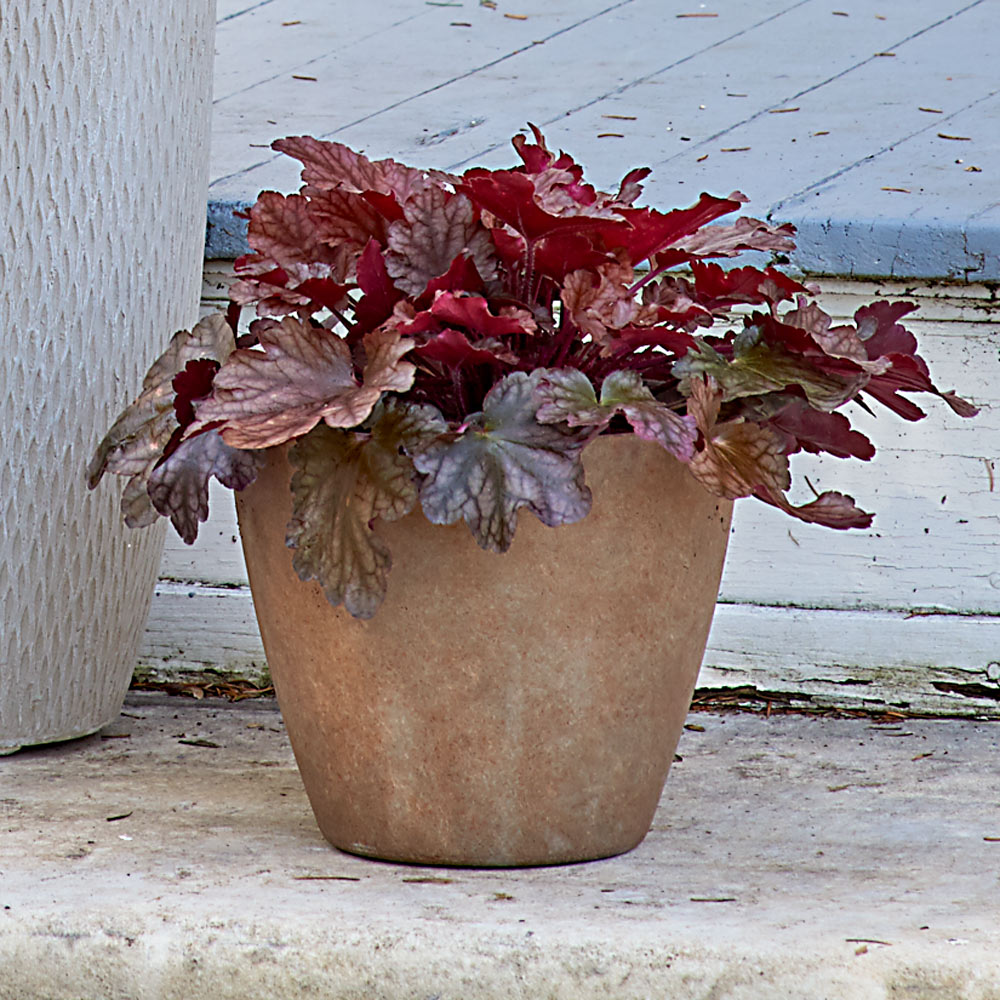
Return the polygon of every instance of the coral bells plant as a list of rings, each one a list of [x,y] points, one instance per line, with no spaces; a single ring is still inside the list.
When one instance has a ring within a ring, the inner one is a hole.
[[[263,450],[288,445],[294,510],[286,534],[300,578],[319,580],[330,602],[361,618],[373,616],[385,594],[391,557],[377,526],[419,508],[435,524],[465,520],[480,547],[501,553],[510,546],[521,507],[551,526],[576,522],[591,508],[580,453],[596,435],[633,433],[662,447],[712,493],[725,498],[754,497],[805,521],[840,529],[868,527],[872,518],[841,492],[825,492],[800,507],[789,502],[789,457],[800,450],[868,460],[875,449],[840,410],[848,402],[881,404],[909,421],[925,415],[904,393],[935,393],[963,417],[976,408],[933,385],[913,337],[899,322],[915,305],[877,301],[858,310],[852,322],[839,326],[809,297],[816,291],[770,266],[725,269],[712,261],[749,250],[788,253],[794,229],[743,217],[730,224],[708,225],[740,208],[744,195],[702,196],[690,207],[667,212],[635,206],[647,168],[630,171],[615,194],[597,191],[569,155],[551,152],[534,127],[533,138],[514,136],[520,166],[502,170],[475,168],[457,176],[368,159],[341,144],[301,136],[277,141],[274,148],[304,163],[299,194],[262,193],[248,215],[250,253],[236,262],[230,309],[177,334],[147,375],[140,396],[115,422],[88,469],[92,487],[107,470],[129,477],[121,503],[127,523],[138,527],[166,515],[189,543],[207,514],[210,477],[238,491],[254,480]],[[235,334],[242,308],[257,310],[246,335]]]

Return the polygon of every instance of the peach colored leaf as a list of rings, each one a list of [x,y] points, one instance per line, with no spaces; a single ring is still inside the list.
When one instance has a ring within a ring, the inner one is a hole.
[[[247,238],[250,247],[284,269],[292,265],[308,265],[317,263],[338,264],[338,255],[328,242],[312,211],[309,200],[299,194],[283,195],[269,190],[260,194],[250,213]]]
[[[857,507],[852,497],[835,491],[826,491],[809,503],[799,506],[792,505],[782,493],[775,494],[763,487],[758,487],[754,496],[807,523],[813,523],[840,530],[870,527],[873,520],[873,514],[864,511]]]
[[[832,327],[832,317],[814,302],[810,302],[803,296],[799,294],[797,308],[786,313],[781,318],[781,322],[805,330],[816,344],[829,356],[848,360],[870,374],[882,374],[890,367],[890,363],[881,357],[870,361],[864,344],[855,327],[847,325]]]
[[[318,192],[339,189],[361,193],[368,191],[394,195],[400,203],[440,182],[446,175],[432,175],[389,159],[373,161],[340,143],[318,139],[308,136],[294,136],[272,142],[272,148],[295,158],[304,164],[302,178],[308,186],[304,193],[311,196]]]
[[[384,599],[391,562],[389,550],[374,528],[377,520],[393,521],[412,511],[418,497],[413,466],[403,449],[442,433],[447,425],[433,407],[387,406],[368,436],[321,425],[295,443],[288,453],[294,471],[292,476],[293,512],[286,536],[287,544],[295,550],[293,565],[301,580],[318,580],[331,604],[344,606],[353,617],[370,618]]]
[[[335,189],[328,191],[317,192],[309,201],[309,215],[315,222],[319,236],[323,242],[334,246],[344,243],[352,244],[362,251],[370,239],[375,239],[380,245],[386,242],[387,220],[361,195],[352,191]]]
[[[761,486],[775,494],[782,494],[790,485],[788,462],[781,436],[769,428],[750,422],[733,421],[717,424],[722,394],[714,380],[698,378],[690,381],[689,413],[694,417],[703,439],[702,447],[689,462],[690,471],[711,493],[730,499],[749,496]]]
[[[235,339],[223,313],[216,313],[205,318],[190,331],[177,331],[164,352],[149,369],[144,379],[140,395],[118,417],[98,447],[87,469],[88,484],[93,489],[106,472],[141,477],[144,491],[145,478],[159,459],[178,425],[174,409],[175,393],[172,384],[174,377],[185,368],[189,361],[208,358],[222,363],[235,348]],[[133,519],[140,516],[137,511],[133,511]]]
[[[482,279],[489,280],[494,276],[496,265],[488,232],[479,220],[470,200],[463,195],[451,195],[440,189],[428,189],[417,194],[404,207],[404,219],[393,223],[389,228],[388,241],[390,249],[385,258],[387,268],[397,287],[413,296],[421,295],[431,280],[445,274],[459,255],[472,258]]]
[[[655,323],[659,317],[659,309],[638,299],[632,289],[634,272],[630,264],[623,258],[603,263],[595,269],[581,269],[568,274],[564,280],[561,297],[563,306],[569,313],[573,321],[584,334],[589,334],[598,344],[608,345],[615,332],[630,326],[641,326]]]
[[[506,376],[491,389],[484,400],[483,411],[468,418],[461,434],[437,440],[414,452],[414,465],[425,477],[419,494],[424,513],[432,523],[450,524],[464,518],[481,548],[499,552],[507,551],[513,539],[519,509],[526,506],[548,526],[571,523],[584,517],[590,509],[591,495],[585,484],[579,454],[587,436],[557,424],[540,424],[535,418],[540,371],[529,375],[519,372]]]
[[[760,220],[748,217],[740,217],[731,225],[707,225],[688,235],[683,236],[668,246],[702,257],[734,257],[747,250],[769,251],[787,253],[795,249],[794,235],[795,227],[789,224],[773,226]]]
[[[400,359],[412,346],[412,342],[390,332],[371,334],[364,341],[368,357],[362,382],[357,379],[350,349],[343,339],[327,330],[287,316],[281,323],[260,330],[261,350],[243,348],[234,352],[216,376],[213,395],[196,407],[198,422],[189,433],[195,433],[206,425],[219,423],[224,441],[234,448],[268,448],[305,434],[322,420],[332,427],[354,427],[365,421],[384,391],[403,391],[412,384],[415,366]]]

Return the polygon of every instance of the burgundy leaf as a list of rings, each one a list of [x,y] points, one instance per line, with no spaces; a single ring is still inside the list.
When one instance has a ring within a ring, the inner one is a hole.
[[[818,411],[809,406],[805,400],[791,397],[786,405],[768,421],[769,425],[793,439],[796,447],[785,450],[795,450],[798,446],[812,453],[825,452],[841,458],[855,457],[864,460],[872,459],[876,449],[865,435],[851,428],[850,422],[843,414]]]
[[[453,261],[445,273],[430,280],[419,300],[421,304],[434,300],[439,292],[482,293],[484,289],[484,282],[474,260],[464,253],[460,253]],[[491,278],[495,271],[495,264],[491,257],[489,265]]]
[[[859,308],[854,316],[860,338],[864,341],[870,358],[874,359],[889,353],[914,354],[917,344],[915,337],[898,323],[899,319],[917,309],[918,304],[905,302],[890,302],[881,300]]]
[[[464,518],[481,548],[499,552],[507,551],[513,539],[519,509],[526,506],[548,526],[571,523],[584,517],[590,509],[591,495],[585,484],[579,455],[585,436],[555,424],[539,424],[535,418],[539,372],[530,376],[519,372],[504,377],[487,395],[482,412],[468,417],[465,429],[451,440],[439,440],[414,453],[415,468],[425,476],[419,495],[424,512],[432,523],[450,524]]]
[[[731,309],[734,305],[765,303],[775,303],[793,298],[795,294],[809,292],[808,287],[769,267],[762,271],[750,266],[725,270],[718,264],[692,260],[690,265],[694,280],[694,298],[705,308],[711,311]]]
[[[756,497],[807,523],[813,523],[840,530],[855,528],[865,529],[871,526],[873,515],[858,508],[851,497],[835,491],[826,491],[809,503],[801,506],[792,505],[782,493],[773,493],[765,487],[760,486],[754,491]]]
[[[643,188],[641,183],[651,172],[651,168],[638,168],[631,171],[622,179],[619,190],[615,198],[616,203],[623,206],[631,206],[641,194]]]
[[[436,361],[448,367],[487,364],[498,367],[501,362],[517,361],[516,355],[511,355],[499,341],[487,341],[488,346],[483,346],[483,342],[472,343],[463,332],[446,328],[436,333],[413,350],[414,355],[424,361]]]
[[[633,265],[647,259],[700,229],[704,225],[721,216],[737,210],[746,199],[737,193],[725,199],[702,193],[694,206],[663,213],[650,209],[622,209],[621,214],[630,225],[617,229],[609,240],[610,246],[624,246]]]
[[[866,346],[855,327],[849,326],[832,327],[832,318],[814,302],[809,302],[800,294],[797,308],[781,316],[782,323],[804,329],[818,346],[829,356],[848,360],[870,374],[880,374],[886,370],[888,363],[882,358],[870,360]]]
[[[371,239],[357,262],[357,272],[358,284],[364,294],[354,308],[355,318],[362,329],[371,330],[385,322],[392,314],[396,303],[403,297],[403,293],[395,287],[387,271],[380,247],[376,241]]]
[[[622,223],[610,217],[605,209],[593,210],[587,205],[569,198],[556,204],[549,198],[550,211],[541,205],[536,197],[538,193],[534,179],[517,171],[492,171],[481,168],[474,168],[464,173],[459,189],[475,203],[481,206],[531,242],[558,232],[611,232]]]
[[[942,392],[932,383],[926,363],[916,352],[917,347],[916,338],[896,321],[917,308],[914,303],[878,301],[857,310],[854,316],[858,332],[869,358],[889,366],[886,370],[873,376],[865,391],[905,419],[914,421],[926,416],[923,410],[911,401],[899,395],[899,391],[928,392],[939,396],[961,417],[971,417],[978,413],[978,408],[956,395],[954,391]]]
[[[509,309],[500,315],[491,314],[486,298],[475,295],[459,295],[452,292],[442,292],[436,296],[429,312],[438,321],[463,328],[481,338],[501,337],[518,334],[533,334],[536,330],[536,325],[530,314],[523,310]],[[406,335],[410,331],[404,327],[400,331]]]
[[[180,428],[185,428],[194,421],[195,415],[193,402],[207,396],[211,393],[215,374],[221,366],[219,361],[212,359],[196,359],[188,362],[184,369],[173,378],[172,385],[175,394],[174,403],[175,415]]]

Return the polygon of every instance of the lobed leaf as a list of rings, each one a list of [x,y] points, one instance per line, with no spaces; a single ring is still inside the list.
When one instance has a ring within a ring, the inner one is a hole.
[[[967,418],[976,415],[979,409],[959,396],[953,391],[942,392],[932,383],[926,363],[916,354],[917,344],[913,335],[898,323],[898,319],[917,308],[913,303],[879,301],[858,309],[855,316],[858,332],[869,357],[885,363],[888,367],[874,375],[866,387],[866,392],[907,420],[918,420],[925,416],[924,412],[909,400],[899,395],[899,391],[929,392],[942,398],[957,415]]]
[[[145,480],[179,425],[174,409],[174,378],[185,369],[189,362],[201,359],[223,362],[235,348],[235,339],[223,313],[216,313],[205,318],[190,331],[177,331],[165,351],[150,368],[144,378],[141,393],[118,417],[98,447],[87,469],[88,485],[93,489],[106,472],[138,477],[144,488]],[[143,516],[133,509],[132,519]]]
[[[832,318],[814,302],[809,302],[800,294],[797,308],[781,316],[782,323],[804,329],[827,356],[848,360],[870,374],[881,374],[889,367],[888,362],[882,358],[871,359],[857,328],[848,325],[832,327]]]
[[[404,207],[404,220],[395,222],[389,227],[388,242],[390,250],[385,259],[388,272],[400,289],[415,297],[422,295],[431,280],[447,273],[456,259],[465,255],[473,260],[481,276],[487,280],[496,272],[492,247],[487,230],[481,224],[470,200],[463,195],[451,195],[440,189],[432,188],[415,195]]]
[[[540,423],[534,418],[539,405],[537,391],[541,374],[516,372],[505,377],[492,388],[484,400],[483,411],[468,418],[465,427],[457,435],[432,442],[414,452],[414,465],[425,477],[419,493],[424,513],[432,523],[450,524],[464,518],[481,548],[499,552],[507,551],[513,539],[519,508],[526,507],[548,526],[574,522],[588,514],[592,497],[585,484],[580,452],[586,436],[557,425]]]
[[[574,368],[543,372],[537,396],[543,401],[535,418],[541,423],[565,422],[571,427],[584,426],[593,428],[595,433],[600,433],[617,413],[624,415],[638,437],[657,443],[681,461],[686,462],[692,460],[697,434],[697,427],[693,416],[681,416],[654,397],[637,372],[629,370],[614,371],[602,382],[600,402],[596,397],[593,386],[585,374]]]
[[[563,283],[562,304],[581,331],[591,336],[597,344],[606,346],[614,336],[614,332],[629,326],[652,325],[658,318],[658,308],[638,300],[632,288],[635,273],[626,260],[605,262],[595,269],[578,270],[567,275]]]
[[[713,379],[697,378],[690,381],[689,412],[694,418],[702,437],[702,446],[689,463],[690,472],[712,493],[729,499],[751,496],[760,486],[774,494],[783,494],[790,484],[790,476],[783,441],[775,431],[752,422],[732,421],[719,424],[717,420],[723,394]]]
[[[701,257],[732,257],[748,250],[788,253],[795,249],[794,235],[796,230],[791,224],[773,226],[760,220],[748,217],[740,217],[734,224],[726,226],[716,225],[706,226],[673,242],[672,246]]]
[[[823,452],[842,458],[853,457],[868,461],[875,455],[875,448],[866,436],[852,428],[848,419],[844,414],[836,412],[824,412],[813,409],[803,398],[789,395],[780,395],[760,400],[758,406],[748,407],[752,416],[765,422],[788,438],[786,452],[790,454],[802,448],[811,453]],[[773,399],[775,408],[763,414],[752,411],[766,409],[759,404]]]
[[[694,206],[665,213],[649,209],[622,209],[621,214],[630,225],[615,231],[611,245],[624,247],[632,264],[636,265],[670,247],[674,247],[683,239],[698,231],[701,227],[721,216],[737,210],[747,198],[735,191],[729,198],[725,199],[702,193]],[[678,250],[678,263],[691,257],[686,251]]]
[[[673,364],[672,373],[681,380],[681,390],[686,393],[696,379],[692,376],[711,375],[722,389],[723,401],[763,394],[793,386],[801,388],[810,404],[818,410],[830,411],[856,396],[870,378],[863,372],[851,375],[825,371],[802,356],[798,356],[778,345],[765,342],[758,327],[748,327],[734,339],[732,358],[726,358],[705,342],[698,341],[698,351],[692,351]]]
[[[792,505],[783,494],[772,494],[767,488],[759,487],[755,492],[756,497],[805,522],[818,524],[840,530],[870,527],[873,520],[873,515],[858,508],[850,496],[834,491],[826,491],[809,503],[801,506]]]
[[[350,348],[343,339],[325,329],[288,317],[272,327],[260,329],[261,350],[243,348],[234,352],[216,376],[213,396],[197,407],[198,426],[219,423],[223,439],[234,448],[258,449],[273,446],[304,435],[322,420],[332,427],[354,427],[365,421],[384,391],[405,391],[412,384],[415,366],[401,360],[414,343],[386,329],[366,335],[364,341],[367,357],[361,384],[356,378]]]
[[[376,519],[391,521],[406,515],[415,506],[417,495],[412,462],[404,452],[407,447],[417,447],[446,430],[445,422],[432,407],[386,406],[368,435],[320,426],[291,446],[293,510],[285,541],[294,550],[293,567],[302,580],[318,580],[332,605],[342,604],[353,617],[371,618],[384,598],[391,561],[389,550],[374,529]]]
[[[207,520],[209,509],[208,483],[213,475],[226,487],[239,490],[253,483],[258,471],[258,457],[255,453],[230,447],[216,430],[209,430],[183,441],[155,467],[149,476],[147,492],[152,505],[159,514],[169,517],[181,538],[190,545],[197,537],[199,523]]]
[[[444,175],[433,176],[423,171],[405,166],[391,159],[373,161],[343,144],[307,136],[296,136],[277,140],[271,144],[275,150],[289,155],[303,163],[302,179],[308,186],[303,193],[309,196],[338,189],[360,193],[371,192],[394,196],[401,205],[411,197],[447,179]]]

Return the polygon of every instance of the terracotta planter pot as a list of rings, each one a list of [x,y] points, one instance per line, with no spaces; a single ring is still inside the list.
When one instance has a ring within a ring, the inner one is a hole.
[[[675,750],[703,655],[721,575],[732,504],[710,496],[663,449],[632,437],[602,437],[583,453],[594,510],[579,524],[551,529],[524,512],[511,550],[502,556],[479,550],[465,525],[433,526],[419,512],[378,528],[394,555],[387,600],[373,619],[361,622],[328,605],[318,584],[299,582],[283,539],[290,512],[289,469],[283,449],[273,449],[258,481],[237,497],[240,526],[263,642],[294,751],[318,824],[328,840],[345,851],[384,859],[431,864],[506,866],[550,864],[610,856],[634,848],[647,833]]]

